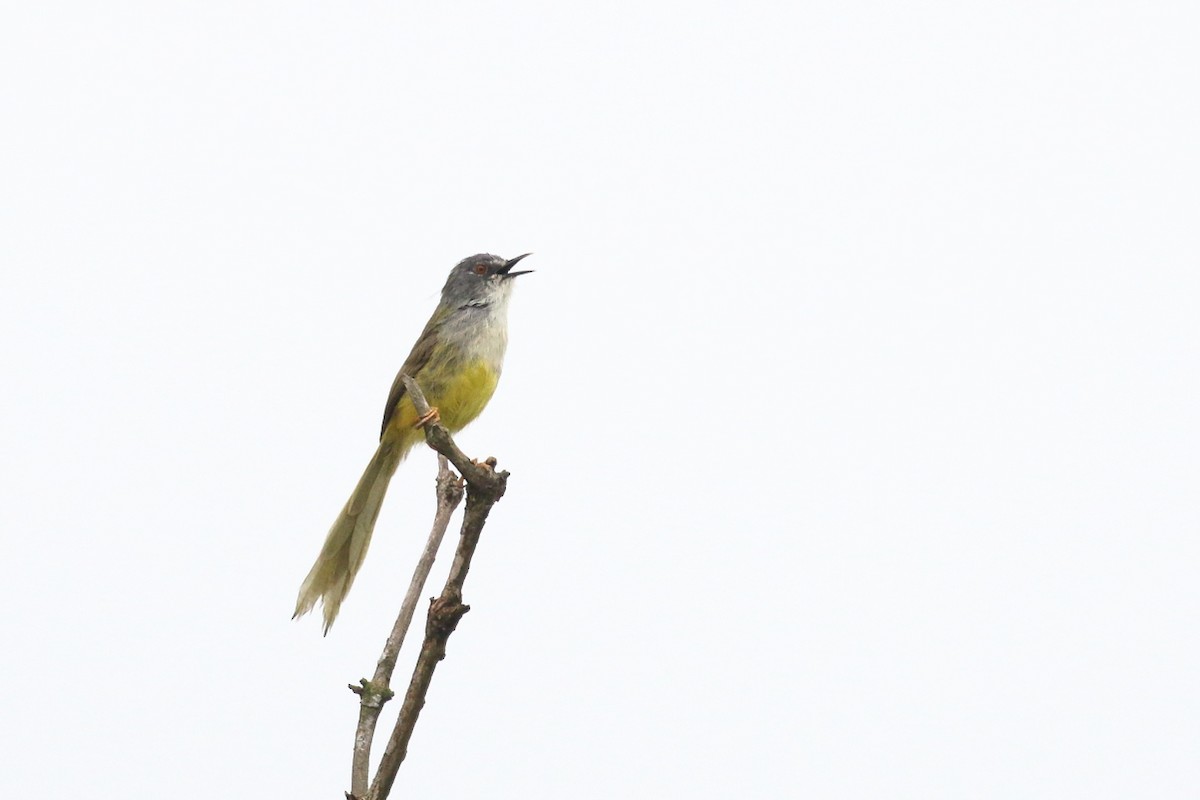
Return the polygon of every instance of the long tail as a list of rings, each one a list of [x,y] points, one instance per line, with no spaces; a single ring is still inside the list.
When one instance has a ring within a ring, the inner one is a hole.
[[[322,602],[325,634],[330,629],[364,559],[389,482],[400,462],[411,448],[411,443],[385,440],[381,442],[352,494],[329,532],[317,559],[301,586],[293,619],[314,609],[319,598]]]

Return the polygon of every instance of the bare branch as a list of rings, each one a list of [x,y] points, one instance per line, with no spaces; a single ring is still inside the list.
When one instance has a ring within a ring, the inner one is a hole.
[[[436,484],[437,509],[427,542],[413,574],[398,616],[384,647],[371,680],[361,679],[360,686],[350,685],[350,689],[360,697],[360,712],[353,751],[350,799],[366,797],[369,784],[369,759],[377,722],[383,706],[394,694],[390,688],[390,682],[400,650],[414,614],[416,605],[432,567],[452,515],[462,499],[464,490],[462,480],[450,470],[446,458],[438,454],[439,469]]]
[[[447,640],[469,607],[461,602],[463,586],[483,528],[491,508],[505,493],[508,471],[495,471],[495,458],[481,464],[467,458],[457,447],[443,425],[430,423],[425,426],[427,443],[459,469],[467,484],[465,513],[453,562],[441,595],[431,600],[422,647],[396,723],[367,796],[367,800],[385,800],[390,792],[400,765],[403,761],[437,663],[445,657]],[[429,407],[419,387],[409,376],[401,376],[419,414],[423,416],[429,412]]]

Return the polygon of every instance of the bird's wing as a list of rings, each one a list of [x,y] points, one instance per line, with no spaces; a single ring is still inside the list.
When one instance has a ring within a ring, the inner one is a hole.
[[[390,390],[386,405],[381,428],[381,439],[406,392],[406,388],[400,376],[406,374],[416,380],[417,374],[428,361],[434,351],[437,340],[437,333],[442,321],[436,314],[429,321],[397,375]]]

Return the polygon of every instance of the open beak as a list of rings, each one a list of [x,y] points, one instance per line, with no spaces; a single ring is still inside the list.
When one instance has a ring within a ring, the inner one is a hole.
[[[511,278],[532,272],[532,270],[511,271],[514,265],[533,253],[526,253],[507,261],[499,270],[499,274],[503,275],[507,278]]]

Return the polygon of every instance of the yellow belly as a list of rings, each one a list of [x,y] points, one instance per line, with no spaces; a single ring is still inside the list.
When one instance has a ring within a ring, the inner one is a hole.
[[[453,375],[438,375],[439,380],[434,380],[422,370],[416,377],[430,405],[438,409],[442,424],[454,433],[460,430],[476,418],[488,403],[498,385],[499,373],[484,361],[474,361],[460,369],[456,369]],[[388,427],[395,430],[403,440],[411,439],[415,441],[424,437],[414,427],[419,417],[409,396],[405,395],[401,400],[398,409],[393,415]]]

